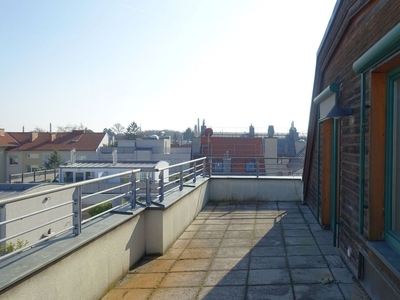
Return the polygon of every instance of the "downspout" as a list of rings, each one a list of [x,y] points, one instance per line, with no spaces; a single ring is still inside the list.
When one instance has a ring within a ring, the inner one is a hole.
[[[359,172],[359,234],[363,234],[364,224],[364,192],[365,194],[364,187],[364,183],[365,159],[365,74],[364,71],[361,75],[361,88],[360,111],[360,159],[359,163],[360,167]]]
[[[321,124],[319,120],[320,118],[320,113],[318,108],[317,119],[317,150],[317,195],[316,212],[316,216],[318,223],[319,221],[319,215],[321,199],[320,198],[320,194],[321,190],[320,185],[320,179],[321,173],[320,169],[321,161],[321,147],[320,134],[320,130]]]
[[[332,147],[333,148],[331,161],[332,165],[331,174],[331,221],[333,233],[333,247],[336,247],[337,231],[337,193],[338,169],[337,167],[338,163],[338,120],[334,118],[333,122]]]

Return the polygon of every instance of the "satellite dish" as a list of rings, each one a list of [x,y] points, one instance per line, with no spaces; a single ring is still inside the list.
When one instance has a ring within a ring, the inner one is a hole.
[[[207,128],[207,130],[206,128],[204,132],[206,136],[212,136],[213,134],[213,130],[211,128]]]

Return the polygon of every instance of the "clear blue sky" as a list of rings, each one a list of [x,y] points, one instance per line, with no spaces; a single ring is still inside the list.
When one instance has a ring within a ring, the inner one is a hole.
[[[0,104],[1,110],[0,127],[10,131],[31,131],[37,126],[48,130],[51,122],[53,129],[70,124],[82,124],[97,132],[120,122],[125,127],[134,120],[143,130],[156,129],[184,130],[205,119],[207,125],[216,129],[245,131],[251,123],[259,131],[266,131],[268,125],[274,125],[276,130],[289,128],[292,120],[299,131],[306,131],[311,100],[316,54],[335,4],[337,0],[288,0],[284,1],[260,0],[183,0],[57,1],[29,1],[5,0],[0,2]]]

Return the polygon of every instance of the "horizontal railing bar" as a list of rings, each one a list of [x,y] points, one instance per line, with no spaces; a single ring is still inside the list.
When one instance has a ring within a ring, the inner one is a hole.
[[[131,182],[130,182],[114,187],[110,188],[97,192],[89,194],[85,196],[82,196],[82,200],[92,197],[97,195],[102,194],[106,192],[110,191],[126,186],[131,185]]]
[[[28,214],[12,219],[6,221],[0,222],[0,226],[3,225],[17,221],[22,220],[22,219],[30,217],[40,213],[48,211],[54,209],[64,206],[68,204],[71,204],[75,202],[73,201],[69,201],[51,207]]]
[[[176,164],[166,167],[155,169],[156,172],[166,170],[171,168],[180,166],[188,164],[199,161],[206,159],[206,157],[201,157],[203,158],[200,158],[184,162]]]
[[[123,193],[103,201],[97,203],[93,205],[82,209],[82,212],[86,211],[92,208],[99,206],[99,205],[107,203],[119,198],[126,196],[127,196],[127,193]]]
[[[19,236],[23,234],[28,233],[35,230],[51,224],[66,218],[74,215],[74,213],[73,213],[66,215],[62,217],[55,219],[51,221],[47,222],[35,227],[17,234],[1,239],[0,238],[0,243],[11,239]]]
[[[141,171],[141,169],[136,169],[128,171],[127,171],[115,174],[83,181],[74,183],[70,183],[59,187],[44,191],[32,193],[24,195],[13,197],[8,198],[1,200],[0,201],[0,206],[3,205],[10,203],[19,201],[31,198],[46,195],[52,193],[61,191],[85,185],[110,179],[122,176],[124,175],[133,174],[137,173]]]
[[[24,247],[13,251],[11,253],[4,255],[0,257],[0,261],[9,257],[10,256],[17,254],[35,246],[44,242],[48,240],[56,237],[74,228],[74,226],[70,226],[70,227],[64,229],[56,233],[52,234],[50,235],[52,236],[45,237],[36,242],[35,242]]]

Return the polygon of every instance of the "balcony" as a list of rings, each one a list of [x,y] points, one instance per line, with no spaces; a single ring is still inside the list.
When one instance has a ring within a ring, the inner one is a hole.
[[[10,254],[0,261],[0,297],[6,299],[40,298],[45,299],[123,299],[213,299],[268,299],[297,299],[301,297],[320,298],[329,295],[334,299],[368,299],[352,277],[333,245],[331,232],[323,231],[308,208],[301,203],[302,190],[301,179],[297,177],[227,176],[204,176],[205,165],[194,166],[192,161],[191,171],[184,170],[171,189],[159,188],[157,194],[152,193],[149,186],[144,187],[148,193],[144,202],[137,202],[136,197],[129,197],[134,201],[118,205],[96,218],[82,220],[82,209],[75,209],[73,216],[67,213],[67,221],[60,222],[67,228],[46,237],[15,254]],[[58,186],[65,191],[68,199],[66,207],[78,205],[82,199],[82,186],[94,183],[90,181]],[[57,198],[54,189],[38,192],[0,201],[3,210],[25,197],[30,201]],[[0,226],[7,225],[0,219]]]

